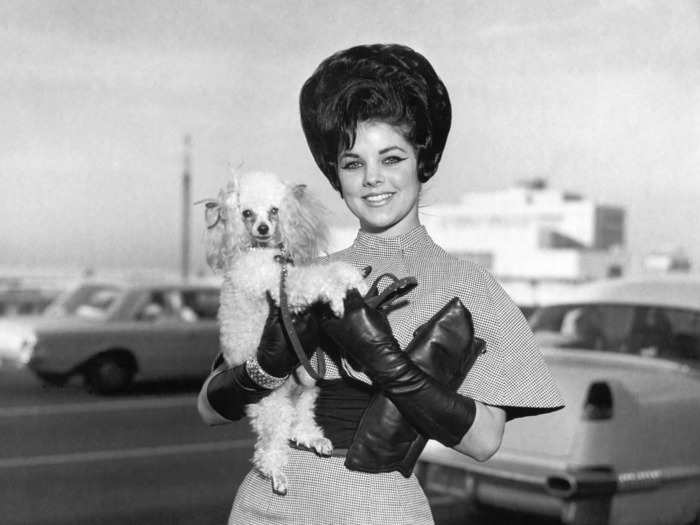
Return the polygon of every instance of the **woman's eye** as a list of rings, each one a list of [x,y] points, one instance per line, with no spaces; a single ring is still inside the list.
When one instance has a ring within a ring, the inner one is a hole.
[[[383,161],[386,164],[395,164],[401,162],[406,159],[404,157],[394,156],[393,156],[386,157]]]
[[[362,164],[360,161],[346,161],[348,162],[343,163],[341,167],[343,169],[349,170],[361,168]]]

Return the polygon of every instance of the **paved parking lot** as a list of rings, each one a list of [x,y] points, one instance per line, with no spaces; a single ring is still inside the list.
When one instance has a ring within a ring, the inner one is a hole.
[[[199,420],[195,405],[198,382],[139,384],[128,393],[113,397],[96,397],[84,391],[78,381],[62,387],[45,387],[28,373],[0,368],[0,513],[3,525],[64,525],[159,524],[218,525],[224,523],[236,488],[249,468],[252,451],[252,436],[246,424],[209,428]],[[450,508],[436,506],[434,510],[438,525],[493,523],[528,523],[520,516],[500,516],[464,507]]]

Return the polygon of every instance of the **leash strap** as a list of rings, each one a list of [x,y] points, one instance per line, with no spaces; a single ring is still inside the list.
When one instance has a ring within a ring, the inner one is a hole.
[[[288,271],[288,261],[282,258],[281,263],[280,290],[280,309],[282,321],[291,343],[294,351],[300,362],[310,376],[316,381],[320,381],[325,377],[326,371],[325,355],[320,347],[316,349],[318,365],[318,372],[315,370],[307,357],[294,327],[288,305],[288,300],[286,292],[286,279]]]
[[[375,278],[368,292],[365,297],[365,302],[371,307],[384,310],[389,310],[394,306],[395,300],[404,295],[417,286],[417,279],[411,276],[398,279],[393,273],[384,273]],[[393,281],[379,295],[378,288],[378,284],[384,278],[388,278]]]

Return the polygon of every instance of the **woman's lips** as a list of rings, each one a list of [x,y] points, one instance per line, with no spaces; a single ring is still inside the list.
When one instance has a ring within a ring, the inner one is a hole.
[[[394,193],[388,192],[384,192],[386,193],[367,195],[362,198],[370,205],[375,206],[379,206],[384,204],[390,200],[393,197]]]

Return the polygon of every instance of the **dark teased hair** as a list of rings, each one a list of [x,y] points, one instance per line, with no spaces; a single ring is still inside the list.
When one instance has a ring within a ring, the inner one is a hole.
[[[447,89],[425,57],[406,46],[395,44],[376,44],[358,46],[337,52],[323,61],[303,86],[300,95],[300,109],[302,125],[308,145],[317,164],[336,190],[341,190],[337,170],[338,152],[353,146],[358,123],[366,121],[381,121],[403,129],[405,137],[416,148],[419,181],[425,182],[436,172],[447,138],[451,123],[451,106]]]

